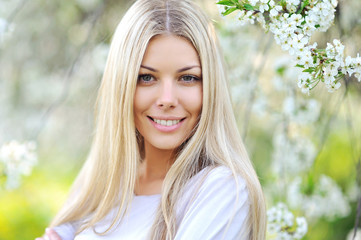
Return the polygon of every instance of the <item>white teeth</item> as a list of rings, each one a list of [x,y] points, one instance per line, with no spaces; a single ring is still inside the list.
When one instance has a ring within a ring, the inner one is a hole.
[[[172,126],[177,124],[181,121],[179,120],[164,120],[154,119],[152,120],[158,124],[165,126]]]

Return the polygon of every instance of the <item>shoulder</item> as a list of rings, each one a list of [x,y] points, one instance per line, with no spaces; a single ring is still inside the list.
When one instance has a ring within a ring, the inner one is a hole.
[[[234,194],[244,193],[244,194],[248,195],[247,192],[246,182],[245,182],[244,178],[239,175],[234,175],[228,167],[222,166],[212,168],[208,167],[204,169],[191,180],[189,185],[195,186],[199,185],[199,192],[206,191],[211,193],[215,193],[219,194],[223,193],[228,195],[229,194],[233,195]]]
[[[222,239],[239,239],[236,237],[245,232],[247,227],[246,223],[249,215],[249,204],[248,193],[245,181],[241,176],[234,176],[229,168],[225,167],[217,167],[212,169],[208,168],[203,170],[192,179],[187,186],[187,190],[178,209],[178,219],[179,229],[176,235],[182,239],[220,239],[226,237]]]
[[[249,205],[248,192],[246,181],[241,176],[232,174],[232,172],[228,167],[221,166],[217,167],[207,167],[201,171],[190,180],[186,186],[185,190],[180,202],[179,209],[183,214],[190,209],[190,206],[200,206],[203,208],[211,208],[215,207],[220,208],[227,209],[231,208],[236,211]]]

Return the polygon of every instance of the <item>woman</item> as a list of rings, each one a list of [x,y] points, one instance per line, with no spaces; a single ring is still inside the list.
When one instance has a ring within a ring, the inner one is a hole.
[[[120,21],[113,38],[98,97],[97,107],[96,131],[89,156],[74,184],[68,200],[51,224],[53,229],[47,229],[47,236],[51,239],[172,239],[244,239],[261,240],[265,238],[265,205],[260,184],[238,133],[229,96],[222,59],[213,27],[201,9],[188,0],[137,0]]]

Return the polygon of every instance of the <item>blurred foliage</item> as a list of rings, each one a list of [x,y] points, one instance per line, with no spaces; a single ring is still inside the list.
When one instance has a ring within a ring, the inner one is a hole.
[[[7,21],[3,35],[0,21],[0,144],[13,139],[22,141],[35,140],[38,144],[39,165],[35,168],[32,175],[23,179],[23,186],[13,191],[0,190],[0,239],[30,239],[40,236],[65,199],[72,182],[86,157],[92,136],[94,102],[105,62],[109,43],[114,29],[131,2],[126,0],[66,0],[62,1],[28,0],[0,0],[0,19]],[[273,181],[280,183],[287,180],[271,173],[274,131],[281,120],[274,120],[273,114],[283,119],[282,107],[283,101],[288,95],[300,99],[305,98],[298,90],[277,92],[272,81],[277,76],[286,77],[286,70],[278,67],[285,55],[269,36],[254,26],[240,27],[221,18],[214,1],[203,0],[198,2],[210,15],[217,27],[228,68],[237,121],[256,169],[264,186]],[[311,95],[322,104],[320,116],[314,124],[301,130],[316,145],[318,153],[310,173],[316,179],[323,174],[330,176],[338,183],[345,195],[355,181],[357,173],[355,166],[361,151],[361,117],[359,109],[361,84],[346,78],[341,90],[333,95],[321,90],[316,91]],[[361,3],[357,0],[340,1],[335,24],[327,33],[314,37],[323,46],[334,37],[341,37],[350,55],[361,51],[361,28],[359,17],[361,13]],[[343,239],[352,228],[356,217],[356,201],[350,201],[352,210],[349,216],[331,221],[323,219],[311,224],[306,239],[323,239],[336,240]],[[285,86],[297,86],[297,76],[281,83]],[[269,206],[284,197],[279,195],[279,199],[268,198]]]

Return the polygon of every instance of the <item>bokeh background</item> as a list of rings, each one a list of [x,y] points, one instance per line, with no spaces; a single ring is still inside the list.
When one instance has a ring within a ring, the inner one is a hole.
[[[93,123],[93,108],[112,35],[119,21],[132,2],[127,0],[69,0],[57,1],[35,0],[0,0],[0,146],[14,140],[21,142],[34,141],[37,146],[38,163],[33,167],[31,175],[23,177],[19,187],[12,189],[5,188],[6,176],[0,171],[0,239],[33,239],[41,235],[65,199],[70,186],[86,157],[92,139]],[[302,94],[297,85],[299,70],[293,67],[292,58],[275,43],[271,34],[265,32],[256,25],[242,26],[237,22],[236,13],[222,18],[214,0],[198,0],[198,4],[208,13],[216,26],[228,68],[232,97],[239,128],[264,188],[269,208],[283,201],[296,216],[305,216],[310,227],[305,239],[322,239],[335,240],[346,239],[357,223],[357,202],[360,198],[361,166],[361,83],[354,78],[346,77],[342,82],[342,86],[336,93],[330,93],[321,85],[306,95]],[[312,40],[324,47],[336,37],[346,45],[346,55],[356,56],[361,50],[361,2],[357,0],[339,0],[334,25],[325,33],[316,34]]]

